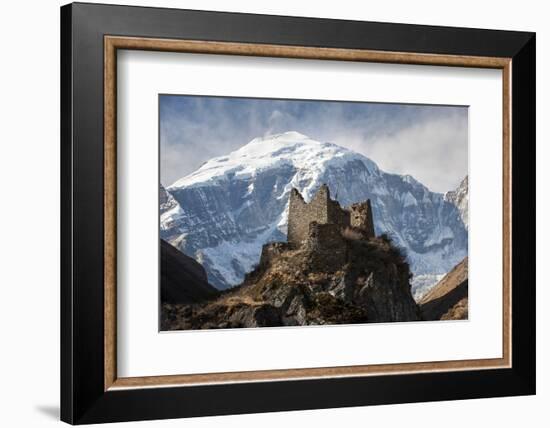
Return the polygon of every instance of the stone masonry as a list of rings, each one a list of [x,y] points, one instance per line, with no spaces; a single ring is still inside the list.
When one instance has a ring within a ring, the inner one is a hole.
[[[351,205],[348,209],[350,213],[350,226],[360,229],[365,232],[367,237],[373,237],[375,236],[371,204],[369,200]]]
[[[326,224],[320,224],[312,221],[309,225],[309,231],[308,238],[305,244],[309,254],[309,263],[312,269],[316,271],[324,271],[331,272],[339,270],[347,261],[347,248],[342,235],[342,226],[334,223]]]
[[[310,229],[309,227],[312,222],[320,224],[334,224],[343,227],[352,227],[360,229],[365,234],[367,238],[374,237],[374,229],[371,204],[369,200],[355,204],[348,208],[342,208],[338,202],[330,198],[330,192],[327,185],[323,184],[310,202],[306,203],[301,195],[297,190],[293,188],[290,195],[288,221],[287,241],[295,246],[299,246],[306,242],[308,238]]]

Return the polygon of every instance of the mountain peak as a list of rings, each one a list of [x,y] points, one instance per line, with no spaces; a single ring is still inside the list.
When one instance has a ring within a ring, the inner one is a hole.
[[[247,151],[260,149],[263,151],[268,151],[277,147],[284,146],[301,144],[303,143],[308,144],[316,144],[321,145],[321,143],[312,139],[305,135],[296,131],[287,131],[287,132],[275,134],[267,134],[261,137],[257,137],[253,139],[248,143],[241,147],[235,152],[231,153],[247,152]]]
[[[169,187],[169,190],[192,187],[199,187],[217,182],[226,182],[232,178],[247,179],[255,176],[263,171],[281,167],[285,165],[299,171],[324,171],[327,165],[342,166],[351,161],[361,161],[369,171],[374,172],[379,170],[374,162],[364,156],[349,149],[330,143],[317,141],[296,131],[289,131],[284,133],[255,138],[245,145],[227,155],[211,159],[202,165],[199,169],[177,181]]]
[[[286,132],[275,134],[268,134],[263,137],[264,140],[276,139],[281,140],[292,140],[290,139],[299,140],[310,140],[310,137],[297,131],[286,131]]]

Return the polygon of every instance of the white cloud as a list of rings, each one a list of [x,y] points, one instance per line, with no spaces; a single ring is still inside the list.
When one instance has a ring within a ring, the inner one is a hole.
[[[384,171],[411,175],[434,191],[443,192],[453,189],[468,172],[468,132],[467,111],[465,107],[425,106],[327,102],[303,102],[276,100],[233,99],[229,104],[222,99],[194,97],[191,116],[188,109],[168,109],[161,118],[161,182],[167,185],[192,172],[210,158],[228,154],[258,136],[292,130],[298,131],[320,141],[329,141],[361,153],[375,161]]]
[[[359,152],[372,159],[385,171],[394,173],[411,175],[434,191],[445,192],[456,187],[467,173],[468,167],[468,152],[467,148],[468,134],[468,128],[462,117],[456,116],[428,118],[401,129],[396,132],[365,137],[358,132],[335,138],[335,143]]]

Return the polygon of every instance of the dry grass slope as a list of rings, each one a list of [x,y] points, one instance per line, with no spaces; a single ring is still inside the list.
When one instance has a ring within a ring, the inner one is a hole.
[[[420,306],[423,318],[426,320],[463,320],[468,318],[468,259],[467,257],[445,275],[440,281],[420,302]]]

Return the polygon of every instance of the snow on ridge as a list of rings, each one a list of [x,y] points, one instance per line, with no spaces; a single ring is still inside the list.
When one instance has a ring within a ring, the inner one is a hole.
[[[425,246],[428,247],[440,244],[446,240],[450,240],[454,238],[454,234],[452,230],[447,226],[439,226],[434,228],[431,234],[427,238],[424,243]]]
[[[322,170],[329,162],[332,167],[342,166],[353,160],[359,160],[372,172],[379,171],[378,167],[373,161],[358,153],[332,143],[316,141],[296,131],[290,131],[284,133],[255,138],[245,145],[228,155],[214,158],[206,162],[196,171],[174,182],[168,189],[173,190],[180,188],[198,187],[220,181],[224,181],[234,177],[244,179],[255,176],[260,171],[279,167],[283,165],[290,165],[297,169]]]
[[[466,175],[455,190],[449,191],[444,194],[444,200],[456,206],[459,211],[462,220],[467,230],[469,225],[468,216],[468,175]]]
[[[258,264],[263,244],[269,241],[269,237],[275,232],[275,227],[272,226],[265,229],[253,239],[233,241],[222,241],[217,246],[205,248],[200,251],[203,258],[208,258],[217,273],[226,279],[227,284],[231,287],[237,285],[243,281],[243,275],[239,275],[234,269],[236,264],[243,273],[249,272]],[[234,257],[226,257],[229,253]]]
[[[421,184],[413,176],[409,174],[406,174],[402,176],[402,180],[408,184],[417,185]]]
[[[413,294],[413,297],[417,303],[421,301],[424,296],[446,275],[444,274],[424,274],[413,276],[411,283],[411,290]]]
[[[435,191],[433,191],[427,187],[427,186],[420,182],[413,176],[409,174],[402,175],[396,174],[393,175],[399,175],[402,181],[414,187],[412,188],[419,188],[425,191],[424,192],[424,193],[428,192],[433,194],[439,196],[443,197],[443,194]]]
[[[176,204],[175,206],[167,210],[160,215],[160,226],[161,230],[168,230],[178,219],[182,217],[184,213],[180,205]]]

